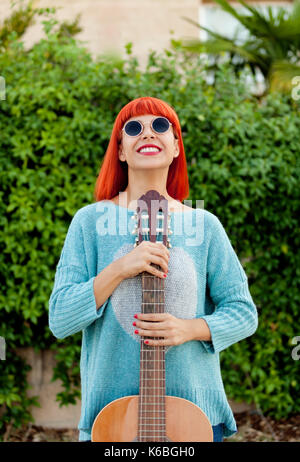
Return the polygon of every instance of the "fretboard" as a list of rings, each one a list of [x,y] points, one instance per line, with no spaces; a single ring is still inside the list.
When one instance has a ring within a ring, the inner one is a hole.
[[[139,441],[166,441],[165,414],[165,346],[150,346],[145,344],[144,340],[151,337],[141,337],[140,370],[139,416],[138,431],[138,437]],[[142,275],[142,300],[141,313],[163,313],[165,304],[164,293],[164,280],[145,271]],[[153,264],[157,269],[162,270],[158,265]],[[155,337],[155,339],[159,339],[163,337]]]

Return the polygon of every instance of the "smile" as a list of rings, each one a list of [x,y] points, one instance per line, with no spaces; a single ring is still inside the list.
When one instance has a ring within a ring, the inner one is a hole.
[[[162,149],[157,146],[146,146],[139,148],[137,151],[138,153],[143,155],[146,156],[152,156],[159,153],[161,150]]]

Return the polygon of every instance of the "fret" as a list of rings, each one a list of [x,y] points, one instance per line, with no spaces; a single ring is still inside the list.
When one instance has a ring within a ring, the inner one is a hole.
[[[150,433],[148,432],[152,433],[154,430],[155,434],[157,432],[165,432],[165,430],[161,429],[153,430],[155,429],[150,429],[147,431],[146,429],[142,429],[142,432],[145,433],[145,432]],[[139,436],[144,436],[140,434],[139,434]],[[153,436],[155,436],[154,434]]]
[[[148,387],[142,385],[142,387],[140,388],[145,389],[153,389],[157,390],[155,389],[161,389],[159,388],[164,389],[166,388],[164,386],[160,386]]]
[[[151,279],[155,279],[153,278],[161,279],[159,277],[154,275],[150,275],[148,276],[149,275],[144,275],[144,278]]]
[[[156,427],[154,426],[159,427],[164,427],[166,426],[166,422],[165,421],[162,423],[157,424],[159,423],[143,423],[139,422],[139,426],[141,427],[145,426],[143,427]]]
[[[152,346],[150,345],[146,347],[146,345],[142,344],[144,347],[145,348],[141,350],[143,351],[147,351],[151,352],[158,348],[163,348],[166,346],[164,345]],[[147,336],[142,336],[141,340],[150,339],[152,340],[154,338]],[[155,337],[155,340],[164,339],[164,337]],[[151,348],[152,348],[152,350],[148,350]]]
[[[149,346],[148,348],[141,351],[148,353],[153,353],[154,350],[149,350]],[[160,346],[160,348],[164,348],[164,346]]]
[[[165,370],[163,369],[148,369],[148,368],[145,370],[150,371],[157,371],[162,372]]]
[[[142,396],[141,400],[144,406],[145,405],[153,405],[151,406],[160,405],[164,403],[164,401],[165,395],[163,394],[161,395],[150,396],[142,395]],[[148,401],[148,399],[146,398],[152,399],[154,399],[153,400],[158,398],[163,400],[162,402],[156,401]]]
[[[165,303],[163,302],[159,302],[159,301],[157,302],[142,302],[142,305],[161,305]]]
[[[166,387],[165,386],[161,386],[155,387],[156,386],[150,387],[146,387],[143,383],[143,382],[147,383],[147,379],[146,381],[145,378],[142,377],[142,382],[140,388],[140,390],[150,388],[148,389],[153,389],[157,390],[160,389],[164,389],[165,391]],[[152,382],[153,380],[154,379],[150,379],[149,381],[148,379],[148,382]],[[157,378],[156,380],[158,381],[159,379]]]
[[[163,372],[163,374],[165,373],[165,369],[148,369],[147,367],[143,367],[140,372]],[[162,377],[162,375],[159,375],[159,377]],[[143,374],[139,374],[142,376],[143,376]]]
[[[160,422],[160,423],[164,424],[166,423],[165,418],[165,411],[161,411],[164,412],[159,415],[155,416],[140,415],[140,421],[143,421],[145,425],[145,422],[148,422],[148,420]],[[154,424],[152,423],[151,423],[152,425]]]
[[[138,425],[143,426],[154,426],[161,427],[165,427],[165,423],[161,424],[157,424],[153,423],[154,424],[148,423],[150,424],[143,424],[141,423]]]
[[[146,384],[147,380],[145,377],[141,377],[142,379],[142,383],[140,388],[164,388],[165,390],[165,386],[155,387],[156,386],[150,387],[145,387],[143,384],[144,381]],[[147,381],[150,382],[152,382],[154,380],[158,381],[158,380],[162,381],[161,378],[151,378]]]
[[[164,291],[164,289],[143,289],[143,291],[152,291],[150,292],[155,291]]]
[[[140,361],[143,362],[158,361],[162,362],[163,367],[165,363],[165,358],[164,356],[157,359],[155,358],[151,359],[151,357],[147,356],[149,357],[141,358]],[[152,353],[150,350],[149,353]],[[149,352],[145,351],[146,352],[148,353]],[[161,352],[164,353],[164,351]]]
[[[155,410],[157,411],[149,410],[151,411],[147,410],[141,410],[142,414],[144,412],[149,412],[153,414],[154,413],[160,413],[164,414],[166,412],[163,410]],[[145,416],[145,418],[151,418],[146,416]]]

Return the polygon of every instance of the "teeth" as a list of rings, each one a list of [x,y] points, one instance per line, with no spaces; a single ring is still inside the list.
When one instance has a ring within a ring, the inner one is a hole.
[[[139,151],[140,152],[157,152],[161,151],[157,148],[147,147],[149,148],[144,148]]]

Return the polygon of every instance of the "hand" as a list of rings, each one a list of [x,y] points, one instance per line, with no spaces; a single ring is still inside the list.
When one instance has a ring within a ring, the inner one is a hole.
[[[163,337],[163,339],[146,339],[148,346],[170,346],[179,345],[188,341],[191,340],[190,331],[190,320],[177,318],[169,313],[146,313],[148,314],[138,313],[135,322],[135,329],[138,330],[138,335],[145,337]]]
[[[164,279],[164,273],[168,273],[168,264],[170,252],[166,246],[161,242],[153,243],[149,241],[143,241],[132,250],[118,260],[120,266],[123,279],[135,276],[144,271],[148,272],[163,279]],[[162,269],[162,271],[151,265],[151,263],[159,265]]]

